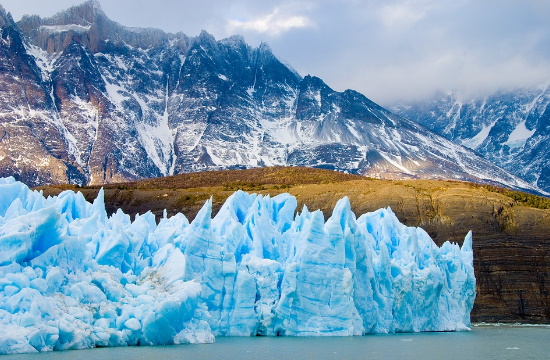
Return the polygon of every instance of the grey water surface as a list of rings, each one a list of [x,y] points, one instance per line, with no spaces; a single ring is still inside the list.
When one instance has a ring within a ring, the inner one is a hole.
[[[214,344],[143,347],[100,348],[96,349],[0,356],[0,360],[73,360],[96,359],[102,360],[121,359],[143,360],[216,359],[375,359],[420,359],[425,360],[438,359],[550,359],[550,326],[474,326],[470,332],[422,333],[412,333],[377,335],[371,335],[356,337],[219,337]]]

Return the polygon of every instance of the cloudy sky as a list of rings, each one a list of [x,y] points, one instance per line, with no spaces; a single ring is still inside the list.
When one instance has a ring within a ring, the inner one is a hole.
[[[204,29],[219,39],[235,34],[242,34],[250,45],[256,46],[266,41],[279,58],[290,64],[302,75],[312,74],[321,77],[329,86],[339,91],[351,88],[361,92],[373,100],[385,105],[428,97],[438,90],[457,90],[466,96],[477,95],[503,88],[540,85],[550,81],[550,1],[545,0],[294,0],[99,0],[106,15],[125,26],[159,28],[169,32],[182,31],[192,37]],[[45,18],[84,0],[0,0],[0,4],[18,20],[25,14],[37,14]]]

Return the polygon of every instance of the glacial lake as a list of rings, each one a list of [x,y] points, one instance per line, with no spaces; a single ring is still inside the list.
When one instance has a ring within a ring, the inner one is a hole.
[[[35,354],[8,355],[0,356],[0,360],[82,360],[87,359],[114,360],[124,359],[141,360],[190,359],[194,360],[209,359],[255,359],[367,359],[371,360],[412,359],[433,360],[450,359],[550,359],[550,326],[474,326],[470,332],[428,333],[373,335],[357,337],[312,337],[306,338],[284,337],[261,337],[247,338],[235,337],[217,338],[214,344],[145,347],[104,348]]]

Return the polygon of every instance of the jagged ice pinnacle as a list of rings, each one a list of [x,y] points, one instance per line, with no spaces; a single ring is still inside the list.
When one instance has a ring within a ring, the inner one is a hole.
[[[93,204],[87,202],[81,193],[66,191],[55,197],[47,197],[10,178],[0,179],[0,354],[87,348],[98,346],[147,345],[214,342],[215,336],[292,335],[359,335],[371,333],[466,330],[469,326],[475,291],[471,232],[467,235],[462,247],[447,242],[438,248],[424,230],[402,225],[388,207],[356,218],[347,198],[340,199],[328,221],[320,211],[311,212],[305,207],[296,215],[297,200],[288,193],[273,197],[237,192],[229,197],[217,215],[211,218],[212,202],[208,200],[191,224],[183,214],[162,218],[158,225],[152,212],[137,216],[134,221],[120,210],[111,216],[106,215],[102,190]]]

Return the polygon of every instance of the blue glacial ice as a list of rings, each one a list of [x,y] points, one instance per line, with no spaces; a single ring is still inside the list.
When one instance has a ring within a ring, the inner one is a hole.
[[[183,214],[162,218],[158,225],[152,212],[136,216],[134,220],[120,210],[110,217],[106,214],[102,191],[91,205],[81,194],[70,191],[48,198],[11,178],[0,179],[0,354],[113,346],[200,343],[214,342],[215,336],[285,335],[290,336],[331,335],[344,336],[374,333],[465,330],[469,328],[475,290],[471,232],[467,235],[462,247],[448,242],[438,248],[423,229],[402,225],[388,207],[356,218],[347,198],[340,199],[328,221],[320,211],[311,212],[305,207],[297,213],[297,200],[287,193],[273,197],[237,192],[230,196],[216,216],[212,218],[212,202],[207,201],[191,224]]]

